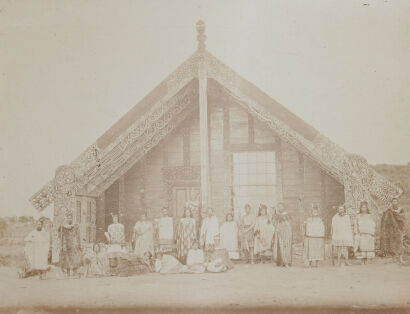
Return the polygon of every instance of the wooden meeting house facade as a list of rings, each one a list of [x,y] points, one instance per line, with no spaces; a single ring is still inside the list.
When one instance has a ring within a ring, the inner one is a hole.
[[[71,209],[81,227],[82,241],[87,242],[104,241],[104,232],[112,221],[111,214],[116,212],[125,226],[127,242],[131,240],[133,226],[142,212],[147,212],[150,220],[158,217],[162,208],[166,206],[173,217],[181,217],[185,206],[193,208],[198,218],[201,210],[211,206],[222,223],[227,212],[233,210],[237,219],[247,202],[256,210],[261,202],[271,207],[282,201],[292,216],[296,242],[301,239],[300,223],[306,218],[312,203],[318,203],[327,226],[335,212],[334,206],[345,203],[354,212],[361,200],[367,200],[376,218],[393,197],[403,192],[371,168],[363,157],[348,153],[228,67],[205,49],[204,23],[200,21],[197,25],[198,37],[198,50],[163,81],[76,159],[72,163],[58,167],[54,178],[30,199],[35,208],[41,210],[54,203],[54,229],[62,223],[65,209]]]

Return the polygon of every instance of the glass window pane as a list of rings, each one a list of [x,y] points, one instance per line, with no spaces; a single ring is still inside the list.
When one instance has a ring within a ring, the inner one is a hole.
[[[266,163],[266,173],[275,173],[275,164],[273,163]]]

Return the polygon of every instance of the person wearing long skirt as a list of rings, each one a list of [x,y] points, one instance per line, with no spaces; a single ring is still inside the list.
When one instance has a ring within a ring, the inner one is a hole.
[[[43,226],[43,221],[39,220],[36,225],[36,228],[28,234],[24,240],[25,242],[24,255],[25,253],[25,261],[26,265],[23,274],[20,274],[21,278],[25,278],[30,273],[39,273],[40,280],[45,278],[45,273],[48,268],[48,258],[50,246],[50,235]]]
[[[338,207],[338,213],[333,217],[332,222],[332,246],[336,249],[338,265],[341,266],[341,258],[344,257],[346,265],[350,265],[349,261],[348,250],[349,247],[353,247],[354,243],[353,238],[353,230],[351,221],[350,216],[346,214],[346,209],[344,205]]]
[[[220,247],[225,248],[228,252],[230,259],[239,259],[238,240],[238,228],[236,223],[233,219],[233,214],[229,212],[226,216],[226,221],[222,225],[220,229],[220,236],[221,240]]]
[[[186,208],[184,212],[184,217],[180,219],[180,221],[178,225],[176,238],[177,242],[177,257],[182,263],[186,262],[187,255],[189,250],[191,249],[193,244],[197,239],[196,222],[192,215],[191,209]]]
[[[307,219],[304,225],[304,255],[305,263],[312,267],[312,266],[317,267],[319,262],[324,260],[325,242],[325,227],[323,221],[319,215],[319,208],[315,203],[312,208],[311,216]]]
[[[292,263],[292,244],[293,236],[291,223],[291,219],[290,215],[286,212],[283,203],[278,203],[278,207],[274,216],[274,222],[275,230],[273,242],[273,253],[272,257],[278,266],[290,267]]]
[[[268,216],[267,210],[267,206],[261,203],[258,214],[256,218],[254,230],[254,252],[255,256],[258,256],[262,261],[262,256],[267,254],[272,248],[272,243],[274,232],[274,227],[271,220]]]
[[[248,263],[254,264],[254,237],[255,217],[252,212],[252,209],[250,205],[246,203],[245,207],[245,215],[241,217],[240,222],[240,234],[241,250],[244,254],[247,259]]]
[[[404,237],[406,230],[406,222],[404,210],[399,207],[398,198],[393,198],[391,206],[383,213],[381,220],[380,247],[382,252],[385,256],[390,255],[397,259],[399,263],[403,263],[403,255],[405,251],[404,246]]]
[[[145,212],[141,216],[141,220],[136,223],[134,227],[133,234],[133,238],[134,252],[137,257],[142,258],[146,252],[154,253],[154,231],[153,224],[147,220],[147,216]]]
[[[206,258],[206,261],[209,261],[210,256],[218,243],[220,239],[219,226],[218,218],[216,217],[212,208],[209,208],[207,212],[207,217],[203,221],[201,228],[200,237],[200,245],[204,250]]]
[[[125,252],[123,248],[125,241],[124,225],[120,223],[119,224],[118,215],[112,215],[113,223],[108,226],[107,232],[105,232],[105,236],[108,244],[108,253],[109,253],[108,257],[111,265],[115,267],[118,263],[118,259],[121,254]]]
[[[374,220],[369,210],[368,204],[366,201],[362,201],[360,205],[360,212],[357,216],[357,237],[358,243],[356,252],[356,258],[361,259],[365,265],[369,259],[373,259],[375,256],[375,233],[376,225]]]
[[[69,210],[66,214],[65,220],[63,224],[59,229],[60,233],[61,245],[60,264],[61,268],[65,270],[68,277],[72,276],[76,276],[78,268],[82,265],[83,259],[80,237],[80,229],[78,224],[74,223],[73,218],[72,212]]]

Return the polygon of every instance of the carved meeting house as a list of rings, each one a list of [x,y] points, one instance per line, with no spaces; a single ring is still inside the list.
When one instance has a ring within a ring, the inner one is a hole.
[[[348,153],[220,61],[205,49],[205,24],[200,20],[197,24],[198,50],[72,162],[56,169],[54,178],[30,198],[31,203],[39,211],[54,203],[54,229],[62,223],[65,209],[71,209],[81,227],[82,241],[89,243],[104,240],[104,231],[112,221],[111,214],[119,214],[120,221],[125,225],[127,240],[130,241],[133,226],[142,212],[147,212],[150,219],[158,217],[162,208],[166,206],[173,217],[181,217],[185,206],[201,209],[212,207],[221,222],[228,211],[233,210],[237,218],[247,202],[256,210],[261,202],[271,207],[282,201],[292,216],[297,242],[301,237],[299,225],[305,218],[312,203],[318,203],[327,225],[335,212],[334,206],[344,203],[354,211],[361,200],[368,200],[375,216],[384,209],[393,196],[400,196],[401,190],[371,168],[363,157]]]

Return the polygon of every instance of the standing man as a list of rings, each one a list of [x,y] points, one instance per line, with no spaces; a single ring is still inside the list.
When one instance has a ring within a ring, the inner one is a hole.
[[[353,246],[353,231],[350,216],[346,214],[346,209],[344,204],[338,207],[338,213],[333,217],[332,222],[332,246],[336,249],[337,255],[338,265],[341,266],[341,257],[345,257],[345,264],[350,266],[348,252],[348,248]]]
[[[76,276],[77,270],[82,264],[82,253],[80,237],[80,230],[78,224],[74,223],[73,219],[73,215],[71,211],[67,211],[65,217],[63,224],[59,229],[60,233],[61,245],[61,251],[60,258],[61,268],[66,271],[67,277]]]
[[[381,221],[381,229],[380,242],[381,250],[384,255],[390,255],[398,259],[398,263],[403,263],[404,244],[403,241],[406,230],[405,221],[404,210],[399,207],[399,203],[397,198],[393,198],[392,201],[391,206],[383,213]]]
[[[213,208],[209,208],[207,212],[207,217],[203,221],[203,223],[201,227],[200,238],[201,247],[204,249],[206,257],[206,261],[208,261],[212,252],[213,252],[215,248],[219,243],[219,225],[218,218],[214,214]]]
[[[26,261],[26,268],[22,277],[27,277],[27,274],[34,271],[39,273],[40,280],[45,278],[45,273],[48,267],[48,258],[50,246],[50,235],[43,226],[43,221],[39,219],[36,224],[36,228],[29,233],[25,240],[25,246],[24,250]]]

